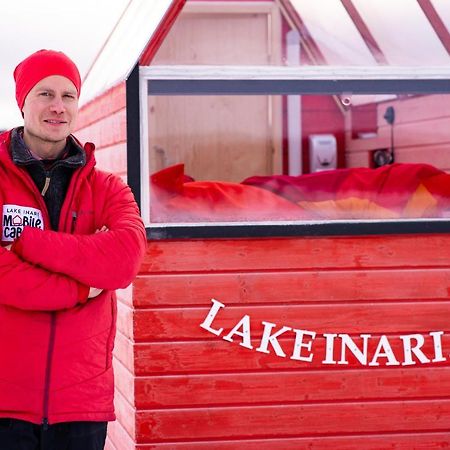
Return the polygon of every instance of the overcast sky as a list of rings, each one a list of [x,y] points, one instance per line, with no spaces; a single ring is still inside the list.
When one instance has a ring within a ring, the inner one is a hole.
[[[22,124],[22,120],[15,99],[15,90],[13,76],[13,70],[20,61],[33,52],[45,48],[63,51],[72,58],[79,68],[82,78],[86,72],[130,0],[0,0],[0,51],[1,55],[0,74],[0,129],[7,129]]]

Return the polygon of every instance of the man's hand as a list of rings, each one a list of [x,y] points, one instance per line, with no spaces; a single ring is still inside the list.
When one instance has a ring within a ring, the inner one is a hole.
[[[88,298],[94,298],[98,296],[103,290],[104,289],[100,289],[91,287],[89,293]],[[103,228],[97,229],[95,233],[105,232],[109,230],[108,229],[106,226],[101,227]]]
[[[98,296],[103,290],[104,289],[100,289],[91,287],[89,293],[88,298],[94,298]]]
[[[12,244],[8,245],[4,247],[6,250],[11,250]]]

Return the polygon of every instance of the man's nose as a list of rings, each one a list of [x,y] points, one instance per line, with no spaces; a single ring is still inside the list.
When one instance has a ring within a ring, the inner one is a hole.
[[[62,97],[56,96],[55,96],[50,106],[51,110],[59,114],[65,112],[66,108]]]

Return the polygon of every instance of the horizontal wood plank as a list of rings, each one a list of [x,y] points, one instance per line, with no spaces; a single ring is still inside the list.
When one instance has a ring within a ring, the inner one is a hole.
[[[448,125],[449,117],[440,117],[438,118],[431,118],[422,122],[418,122],[399,124],[395,124],[394,135],[394,144],[396,148],[400,148],[414,146],[423,146],[450,143],[450,132]],[[386,124],[378,128],[378,138],[381,140],[386,139],[386,142],[390,140],[391,126]]]
[[[366,368],[349,351],[345,350],[344,359],[349,364],[336,364],[340,360],[342,346],[339,340],[335,341],[333,348],[333,360],[335,364],[323,364],[326,354],[325,338],[317,336],[311,345],[312,361],[291,360],[294,346],[294,339],[277,339],[286,357],[278,356],[270,346],[268,354],[255,350],[259,344],[257,341],[252,349],[245,348],[238,344],[237,338],[234,342],[226,341],[218,337],[217,340],[201,342],[180,342],[135,344],[134,348],[135,364],[135,376],[143,376],[155,374],[173,374],[219,372],[287,370],[304,369],[317,369],[326,370],[340,368]],[[389,340],[392,351],[397,360],[400,364],[405,361],[403,343],[397,336],[390,336]],[[449,364],[450,335],[443,335],[442,344],[446,360],[442,362],[435,362],[424,365],[431,368]],[[434,357],[434,349],[432,340],[429,336],[421,349],[431,362]],[[380,338],[373,336],[368,342],[368,362],[372,361]],[[384,357],[376,359],[383,368],[389,360]],[[354,337],[355,344],[362,349],[362,340],[358,337]],[[310,352],[304,351],[301,356],[309,356]],[[417,365],[421,365],[418,361],[414,361]]]
[[[132,308],[119,300],[117,303],[117,328],[126,338],[133,339],[133,312]]]
[[[381,125],[386,125],[386,121],[383,116],[389,106],[394,107],[396,115],[395,120],[395,125],[401,125],[407,123],[417,122],[421,123],[425,122],[431,118],[450,117],[450,104],[449,100],[450,96],[447,94],[437,94],[435,95],[419,95],[408,98],[403,98],[392,101],[388,101],[379,105],[377,112],[377,123]]]
[[[115,338],[114,353],[114,357],[118,359],[130,372],[134,373],[134,363],[133,344],[132,340],[127,337],[118,329]]]
[[[450,169],[449,143],[446,144],[441,144],[422,146],[408,146],[410,147],[396,149],[395,154],[395,160],[399,163],[420,163],[431,164],[444,171]]]
[[[361,152],[357,152],[349,154],[346,155],[346,167],[351,168],[361,167],[365,167],[369,166],[370,156],[367,151],[363,151]]]
[[[127,401],[133,405],[135,404],[135,378],[132,372],[125,367],[117,358],[113,358],[113,363],[115,378],[115,387],[122,395]]]
[[[423,450],[441,450],[448,447],[450,440],[450,432],[437,433],[433,432],[427,433],[417,433],[401,434],[397,433],[372,435],[374,434],[326,437],[294,438],[256,439],[218,441],[209,440],[205,442],[200,441],[188,442],[179,442],[144,444],[138,444],[135,450],[234,450],[238,449],[253,450],[272,450],[276,449],[289,450],[375,450]]]
[[[126,88],[125,81],[115,86],[81,107],[77,119],[76,126],[76,130],[80,130],[92,124],[100,121],[106,117],[126,107]]]
[[[136,446],[134,440],[127,432],[121,423],[119,419],[108,423],[108,437],[115,449],[120,450],[135,450]]]
[[[130,437],[135,439],[135,411],[133,405],[131,405],[129,401],[119,390],[115,389],[114,396],[114,403],[117,419]]]
[[[91,142],[95,143],[97,149],[108,147],[121,143],[126,142],[126,109],[124,108],[104,118],[100,121],[90,125],[82,129],[77,132],[77,138],[82,142]]]
[[[265,239],[246,239],[150,241],[144,262],[141,267],[141,274],[156,273],[202,272],[211,273],[229,271],[257,271],[341,268],[363,268],[446,267],[450,266],[450,235],[439,234],[435,235],[425,235],[342,237],[271,238]],[[410,252],[414,248],[414,255]]]
[[[105,443],[104,450],[117,450],[117,447],[115,447],[110,438],[107,436]]]
[[[334,436],[299,438],[282,438],[258,440],[252,439],[219,441],[215,440],[187,442],[179,442],[143,444],[138,444],[135,450],[235,450],[239,449],[252,450],[365,450],[441,450],[448,447],[450,443],[450,432],[426,432],[424,433],[412,433],[404,434],[394,433],[390,434]]]
[[[216,374],[137,377],[136,382],[136,391],[135,404],[137,409],[172,408],[183,407],[232,405],[245,405],[271,403],[301,402],[369,400],[430,398],[445,395],[450,391],[450,367],[437,367],[433,369],[429,368],[367,369],[344,371],[337,370],[321,371],[317,370],[294,372]]]
[[[126,288],[124,289],[118,289],[116,292],[117,300],[127,305],[132,306],[133,302],[133,283]]]
[[[95,156],[98,168],[105,171],[113,173],[125,172],[127,169],[126,141],[109,147],[105,147],[96,152]]]
[[[346,154],[347,161],[354,159],[363,154],[367,155],[367,152],[376,149],[390,147],[390,139],[388,140],[385,136],[381,137],[376,137],[364,139],[362,138],[354,139],[350,139],[347,141]],[[366,156],[366,161],[360,166],[367,167],[369,161]]]
[[[139,411],[136,415],[136,442],[142,443],[165,440],[181,440],[195,436],[198,440],[205,439],[234,438],[294,437],[352,433],[397,432],[438,431],[447,430],[450,419],[450,400],[430,400],[425,401],[372,402],[368,403],[329,403],[309,405],[296,405],[190,409],[178,409]]]
[[[206,305],[211,298],[222,299],[228,305],[246,305],[254,303],[262,304],[278,303],[287,304],[292,303],[358,301],[416,300],[429,298],[438,299],[448,299],[450,295],[450,268],[443,269],[341,270],[317,271],[267,272],[211,274],[167,274],[141,275],[134,281],[134,307],[163,306],[185,306]]]
[[[432,331],[450,331],[450,301],[441,302],[421,302],[350,304],[256,306],[226,306],[218,311],[211,326],[214,330],[223,329],[222,336],[230,332],[241,320],[244,316],[248,316],[252,338],[260,338],[264,329],[263,321],[276,324],[274,331],[286,326],[292,329],[308,330],[318,333],[340,333],[355,334],[366,333],[379,334],[394,333],[398,334],[425,333]],[[215,334],[200,327],[210,312],[213,303],[205,299],[205,308],[181,308],[136,310],[134,314],[134,332],[135,340],[140,342],[156,340],[179,340],[217,338]]]

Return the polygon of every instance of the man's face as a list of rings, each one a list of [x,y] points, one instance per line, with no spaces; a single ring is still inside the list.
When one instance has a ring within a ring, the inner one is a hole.
[[[35,85],[26,97],[22,111],[24,116],[24,133],[30,142],[35,143],[38,148],[43,144],[58,147],[64,144],[67,137],[73,130],[78,112],[78,96],[77,91],[73,83],[67,78],[58,75],[54,75],[45,78]],[[33,146],[29,147],[33,150]]]

